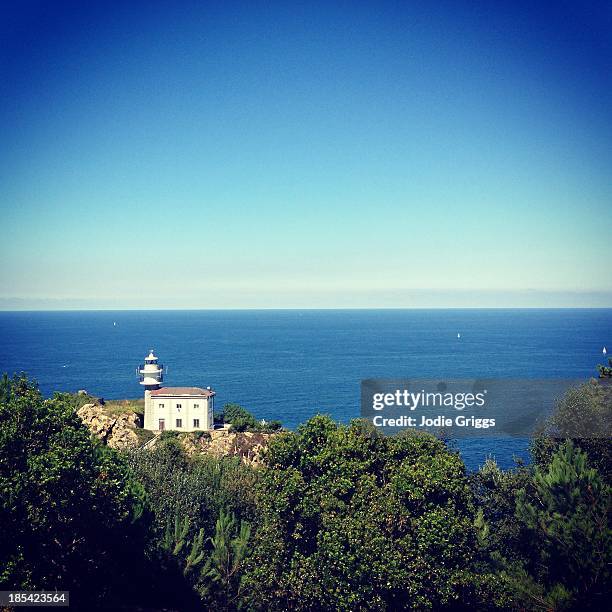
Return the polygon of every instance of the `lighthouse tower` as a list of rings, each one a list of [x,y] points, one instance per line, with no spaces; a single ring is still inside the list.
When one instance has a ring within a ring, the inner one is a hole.
[[[145,357],[144,364],[139,365],[138,370],[141,385],[144,386],[145,391],[144,393],[145,405],[144,410],[145,418],[144,429],[154,429],[152,421],[153,413],[151,403],[151,391],[160,389],[163,378],[163,365],[158,363],[158,359],[151,348],[149,355]]]

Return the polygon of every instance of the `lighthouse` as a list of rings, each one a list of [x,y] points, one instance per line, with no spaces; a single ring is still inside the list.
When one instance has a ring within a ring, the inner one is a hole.
[[[151,405],[151,391],[160,389],[163,378],[163,365],[158,363],[158,358],[151,349],[143,364],[138,367],[138,372],[140,380],[140,384],[145,388],[144,396],[145,404],[144,408],[145,420],[144,429],[152,429],[152,423],[150,422],[152,414]]]
[[[149,354],[137,369],[140,383],[144,388],[145,405],[144,410],[144,428],[153,431],[171,430],[188,432],[214,429],[214,403],[215,391],[208,387],[204,389],[197,387],[162,387],[164,368],[159,362],[152,349]]]

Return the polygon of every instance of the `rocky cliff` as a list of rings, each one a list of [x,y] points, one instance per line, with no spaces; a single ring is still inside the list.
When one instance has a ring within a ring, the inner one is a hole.
[[[206,454],[216,457],[239,457],[245,464],[257,466],[262,464],[264,453],[272,436],[277,434],[254,432],[231,432],[227,429],[204,432],[179,434],[179,439],[189,456],[198,453]]]
[[[136,447],[141,444],[141,436],[136,432],[140,425],[140,416],[132,412],[116,415],[110,414],[106,412],[103,406],[89,403],[82,406],[77,413],[83,422],[91,431],[96,436],[104,443],[114,448],[120,449],[124,449]]]
[[[262,463],[263,455],[271,437],[278,434],[251,432],[231,432],[227,429],[178,434],[178,439],[188,455],[207,454],[216,457],[237,457],[247,464],[257,466]],[[159,435],[141,428],[141,416],[133,412],[114,414],[98,404],[87,403],[76,412],[83,422],[105,445],[121,450],[139,447],[153,448],[159,442]]]

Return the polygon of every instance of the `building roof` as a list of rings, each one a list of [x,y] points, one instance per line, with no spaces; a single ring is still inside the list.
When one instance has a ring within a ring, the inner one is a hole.
[[[162,388],[151,391],[151,396],[201,396],[210,397],[215,395],[215,392],[211,389],[204,389],[196,387],[162,387]]]

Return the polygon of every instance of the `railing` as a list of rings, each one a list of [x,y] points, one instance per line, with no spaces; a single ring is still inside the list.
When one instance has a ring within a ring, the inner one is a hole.
[[[164,367],[163,364],[139,364],[138,368],[138,372],[144,370],[145,365],[156,365],[157,369],[161,371],[162,372],[164,371]]]
[[[139,382],[143,382],[145,378],[155,378],[159,383],[163,382],[163,373],[159,373],[161,374],[155,376],[155,377],[150,376],[146,376],[142,374],[139,375]]]

